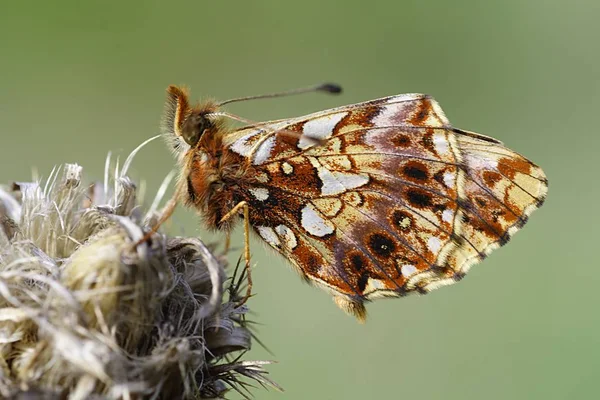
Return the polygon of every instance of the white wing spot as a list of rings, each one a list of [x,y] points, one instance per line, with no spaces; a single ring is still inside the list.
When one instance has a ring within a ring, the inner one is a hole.
[[[442,220],[446,222],[451,223],[453,220],[454,215],[454,211],[452,209],[446,208],[442,213]]]
[[[250,191],[250,192],[257,200],[261,201],[264,201],[268,199],[269,195],[268,189],[264,188],[252,188],[248,190]]]
[[[440,249],[441,247],[441,242],[439,238],[433,236],[429,238],[428,243],[428,247],[432,253],[436,254]]]
[[[249,134],[242,137],[234,142],[231,146],[232,151],[233,151],[243,156],[248,156],[253,147],[253,144],[249,144],[247,143],[250,138],[257,134],[256,132],[253,132]]]
[[[275,144],[275,137],[271,136],[259,145],[259,146],[255,153],[254,158],[253,165],[259,165],[269,159],[272,150]]]
[[[308,204],[302,209],[301,214],[301,224],[304,229],[309,233],[315,236],[321,237],[325,236],[334,232],[335,228],[333,224],[328,220],[321,217],[311,204]]]
[[[452,172],[445,172],[443,177],[444,183],[448,188],[453,188],[454,186],[455,174]]]
[[[335,171],[332,173],[336,180],[344,187],[344,191],[357,188],[363,186],[369,182],[369,176],[365,174],[354,174]]]
[[[263,226],[257,226],[256,229],[257,229],[260,236],[269,244],[274,247],[279,247],[280,245],[280,241],[278,236],[273,229],[274,228]]]
[[[415,266],[410,264],[404,264],[406,265],[402,265],[401,270],[403,276],[407,277],[417,272],[417,270]]]
[[[305,149],[314,145],[315,141],[310,139],[325,139],[331,136],[335,127],[348,113],[346,112],[327,115],[307,121],[303,127],[303,133],[298,142],[298,147],[301,149]]]
[[[286,249],[293,250],[297,245],[297,240],[295,235],[293,231],[288,227],[284,225],[278,225],[275,229],[275,231],[280,237],[284,241]]]
[[[437,152],[441,155],[447,154],[449,150],[448,141],[444,134],[436,133],[438,134],[434,134],[433,141],[435,147]]]
[[[369,176],[365,174],[358,174],[335,171],[332,172],[316,162],[312,164],[318,169],[318,175],[322,182],[321,193],[323,195],[335,195],[346,192],[348,190],[357,188],[369,183]]]

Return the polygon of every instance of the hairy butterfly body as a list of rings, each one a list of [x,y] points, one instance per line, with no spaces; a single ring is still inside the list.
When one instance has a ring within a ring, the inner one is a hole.
[[[250,227],[267,243],[291,262],[305,279],[331,292],[337,305],[362,321],[366,316],[364,302],[380,297],[398,297],[414,291],[423,293],[461,279],[471,266],[508,241],[526,222],[531,212],[542,205],[547,191],[547,180],[542,170],[530,161],[506,147],[498,140],[452,127],[437,102],[427,95],[404,94],[336,108],[297,118],[259,123],[231,131],[224,120],[232,115],[221,112],[217,103],[210,102],[191,107],[185,90],[172,86],[167,89],[168,96],[162,128],[174,148],[182,168],[176,196],[178,200],[198,210],[209,228],[228,231],[243,210],[246,233]],[[249,261],[248,239],[246,239],[246,261]]]

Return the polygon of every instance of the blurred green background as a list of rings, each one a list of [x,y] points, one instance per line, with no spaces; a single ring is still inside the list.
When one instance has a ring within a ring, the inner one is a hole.
[[[283,261],[254,238],[256,297],[250,302],[261,338],[276,355],[272,357],[257,344],[247,358],[279,360],[269,371],[286,393],[254,391],[260,399],[358,399],[383,398],[456,399],[539,399],[597,398],[600,373],[599,264],[597,257],[599,235],[598,124],[600,105],[599,1],[515,0],[482,2],[474,0],[299,2],[269,1],[4,1],[0,13],[0,88],[1,182],[30,179],[33,166],[45,177],[54,165],[69,161],[82,164],[88,180],[101,178],[105,155],[110,151],[123,156],[157,131],[167,84],[188,84],[195,98],[213,96],[221,99],[299,87],[323,81],[339,81],[346,90],[340,97],[316,95],[233,104],[228,110],[255,120],[281,118],[402,92],[424,92],[436,96],[454,125],[496,137],[542,166],[550,179],[549,199],[511,243],[474,268],[464,281],[426,296],[376,302],[369,306],[370,320],[363,327],[337,309],[326,293],[303,284]],[[158,140],[141,151],[133,166],[132,177],[146,180],[151,191],[175,165],[168,149]],[[179,210],[169,228],[172,233],[196,235],[211,241],[190,210]]]

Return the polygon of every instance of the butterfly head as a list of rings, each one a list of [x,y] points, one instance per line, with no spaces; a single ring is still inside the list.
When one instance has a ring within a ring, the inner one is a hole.
[[[189,94],[187,89],[176,86],[169,86],[167,90],[167,99],[165,106],[161,127],[161,131],[176,153],[181,155],[191,148],[196,148],[203,138],[212,131],[218,131],[219,118],[215,118],[214,114],[218,109],[218,105],[214,102],[209,101],[195,106],[191,106],[189,100]]]

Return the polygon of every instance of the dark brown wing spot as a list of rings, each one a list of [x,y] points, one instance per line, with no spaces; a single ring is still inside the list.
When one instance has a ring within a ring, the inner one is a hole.
[[[374,119],[380,114],[381,110],[381,106],[372,106],[364,109],[360,112],[350,113],[350,117],[351,116],[357,115],[349,122],[353,123],[360,124],[365,120],[370,122]]]
[[[506,212],[502,209],[496,209],[491,211],[492,219],[492,220],[494,223],[498,223],[500,217],[505,216],[506,214]]]
[[[406,198],[410,204],[416,207],[421,208],[427,208],[432,206],[433,202],[432,196],[429,192],[416,188],[411,188],[406,190],[405,194]]]
[[[426,98],[423,98],[422,102],[418,108],[418,110],[410,121],[410,123],[418,126],[422,124],[427,118],[431,111],[432,107],[431,100]]]
[[[375,233],[370,236],[368,244],[370,249],[377,255],[384,257],[387,257],[395,251],[395,245],[393,240],[386,235],[381,233]]]
[[[365,289],[369,278],[369,274],[366,272],[365,272],[361,274],[357,282],[357,285],[360,293],[363,293]]]
[[[432,128],[428,128],[422,138],[421,143],[426,149],[435,154],[437,154],[433,140],[433,137],[434,131]]]
[[[309,254],[305,261],[304,265],[306,266],[306,270],[309,274],[313,275],[317,274],[322,264],[320,259],[317,257],[311,254]]]
[[[462,198],[458,198],[456,201],[459,208],[468,211],[473,211],[474,209],[473,204],[469,202],[469,201]]]
[[[429,176],[427,168],[424,164],[416,161],[413,161],[406,164],[402,169],[402,174],[410,180],[419,182],[423,182],[428,180]]]
[[[397,134],[391,138],[391,141],[395,146],[404,148],[412,146],[411,145],[411,141],[409,136],[404,134]]]
[[[365,266],[365,262],[362,256],[356,254],[351,256],[350,261],[351,264],[354,269],[359,272],[363,270]]]
[[[490,187],[494,187],[496,183],[502,179],[502,175],[497,172],[487,170],[483,172],[483,179],[487,186]]]
[[[479,197],[475,197],[475,201],[477,202],[479,206],[483,208],[487,206],[487,202],[483,198]]]

